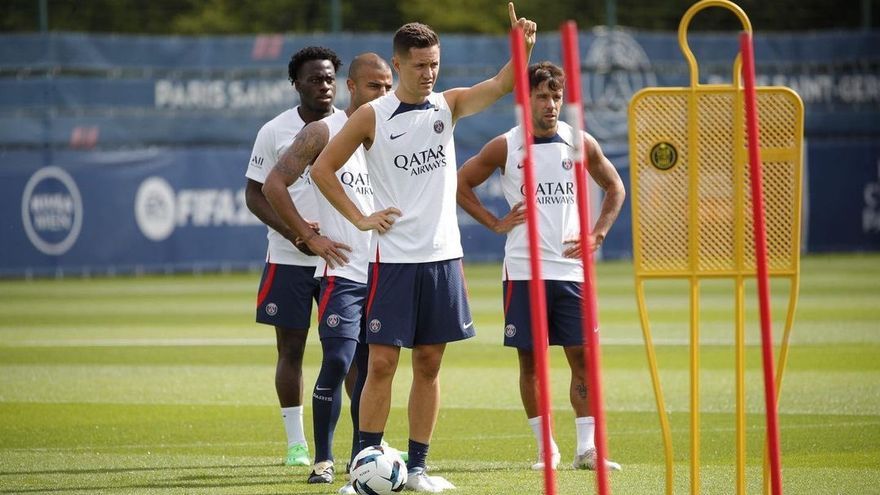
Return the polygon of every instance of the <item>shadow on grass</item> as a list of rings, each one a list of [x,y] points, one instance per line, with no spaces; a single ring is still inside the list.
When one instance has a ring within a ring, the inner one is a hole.
[[[222,469],[258,468],[271,467],[282,467],[283,463],[276,463],[232,464],[188,466],[167,466],[145,467],[119,468],[89,469],[38,470],[10,471],[0,471],[0,476],[33,475],[48,475],[59,474],[78,475],[93,474],[135,472],[165,471],[169,470],[180,471],[178,470]],[[0,489],[0,493],[4,492]]]
[[[196,466],[92,470],[63,470],[15,473],[16,474],[67,474],[78,475],[133,472],[166,471],[177,472],[181,470],[222,469],[227,471],[215,474],[191,475],[159,480],[125,484],[108,483],[103,485],[93,484],[89,486],[85,484],[68,483],[63,486],[20,488],[0,488],[0,493],[91,492],[153,490],[167,490],[177,492],[191,490],[206,490],[242,487],[254,487],[278,485],[286,485],[293,486],[306,483],[306,477],[304,472],[300,482],[282,474],[266,473],[247,473],[248,468],[283,467],[281,464],[268,464]],[[289,490],[278,493],[290,494]]]

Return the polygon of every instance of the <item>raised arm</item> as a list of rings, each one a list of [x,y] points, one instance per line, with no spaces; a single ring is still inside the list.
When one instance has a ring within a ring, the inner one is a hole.
[[[601,204],[600,212],[595,225],[591,231],[590,241],[592,251],[598,249],[618,216],[623,204],[626,195],[623,183],[615,167],[605,155],[596,139],[584,132],[584,144],[589,164],[589,174],[604,192],[604,197]],[[580,258],[580,244],[575,240],[571,240],[572,245],[564,251],[563,255],[567,257]]]
[[[507,144],[504,136],[498,136],[485,145],[478,154],[468,159],[458,172],[457,204],[480,223],[496,233],[505,234],[525,221],[523,202],[516,203],[508,214],[500,219],[485,207],[474,192],[474,188],[485,182],[496,169],[504,170],[507,153]]]
[[[494,77],[467,88],[456,88],[445,91],[444,95],[452,111],[454,120],[480,112],[508,93],[512,91],[514,84],[512,61],[508,61],[500,71]],[[508,9],[511,27],[518,26],[523,30],[527,59],[529,58],[536,39],[536,23],[525,18],[517,18],[514,7],[513,2],[509,2]]]
[[[374,229],[382,233],[391,228],[395,215],[400,216],[400,212],[395,208],[390,208],[365,216],[347,195],[336,173],[362,144],[368,148],[372,143],[375,129],[373,108],[369,105],[363,105],[354,112],[340,131],[329,142],[317,158],[311,170],[311,178],[324,196],[337,210],[359,229],[364,231]]]

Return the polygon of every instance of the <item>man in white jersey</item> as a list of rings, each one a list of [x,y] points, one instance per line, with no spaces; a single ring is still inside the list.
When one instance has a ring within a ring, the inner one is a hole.
[[[289,78],[300,98],[300,105],[285,111],[264,125],[258,133],[247,170],[246,202],[251,212],[267,225],[269,242],[266,263],[258,291],[256,322],[274,326],[278,353],[275,383],[288,442],[285,464],[309,466],[310,460],[302,422],[302,360],[311,317],[312,300],[317,299],[319,286],[313,275],[318,258],[302,246],[295,232],[280,219],[262,193],[262,184],[278,159],[289,146],[297,134],[307,123],[319,120],[339,110],[333,107],[337,71],[342,63],[333,51],[322,47],[307,47],[293,55],[288,66]],[[303,217],[314,223],[319,215],[310,182],[307,178],[290,188],[289,193],[296,202]]]
[[[533,158],[536,182],[536,206],[540,232],[541,274],[546,287],[549,345],[562,345],[571,371],[570,400],[575,413],[577,445],[573,464],[576,469],[595,469],[594,420],[590,413],[585,379],[581,313],[583,270],[580,258],[579,219],[575,194],[575,140],[581,139],[588,156],[590,176],[605,192],[599,216],[590,234],[590,249],[595,250],[600,246],[619,213],[625,196],[624,186],[615,168],[605,156],[596,140],[586,132],[577,137],[573,128],[558,119],[563,100],[564,75],[562,70],[548,61],[529,66],[530,103],[534,133]],[[520,372],[519,386],[522,402],[539,448],[538,461],[531,468],[539,470],[544,468],[539,412],[537,402],[537,381],[533,357],[528,282],[531,278],[523,203],[525,192],[522,164],[524,139],[522,126],[518,126],[488,142],[478,154],[467,161],[458,172],[458,204],[480,223],[497,233],[507,234],[503,278],[505,325],[504,345],[517,348]],[[496,169],[500,170],[502,190],[512,210],[502,218],[498,218],[481,204],[473,189],[487,180]],[[555,441],[551,439],[553,469],[557,467],[560,457]],[[620,470],[618,464],[606,460],[609,469]]]
[[[457,181],[453,128],[458,119],[481,111],[512,90],[514,80],[510,62],[494,77],[469,88],[457,88],[436,94],[433,89],[437,79],[440,59],[439,37],[427,26],[413,22],[400,28],[394,36],[393,65],[400,78],[396,91],[359,108],[322,152],[312,169],[313,180],[324,195],[349,221],[362,230],[377,230],[371,241],[371,259],[365,317],[370,352],[367,379],[360,411],[361,448],[380,444],[389,415],[392,381],[396,371],[401,347],[412,348],[413,381],[409,401],[408,490],[436,493],[452,486],[448,481],[425,474],[425,461],[439,409],[439,370],[446,344],[475,335],[466,295],[461,261],[462,253],[454,199]],[[375,213],[367,215],[348,197],[336,173],[362,145],[374,194]],[[509,9],[511,24],[522,27],[529,54],[535,40],[536,24],[524,18],[517,19],[511,2]]]
[[[286,189],[295,182],[358,107],[392,91],[392,72],[387,62],[374,53],[364,53],[350,63],[347,84],[351,97],[349,106],[345,112],[337,112],[324,119],[305,126],[266,179],[263,192],[283,221],[302,237],[309,250],[321,256],[314,276],[321,278],[321,292],[318,312],[319,332],[323,349],[323,360],[313,393],[313,411],[315,443],[315,463],[308,483],[332,483],[334,472],[332,445],[333,434],[341,409],[341,385],[354,359],[360,372],[352,397],[351,416],[354,427],[352,457],[359,451],[357,430],[359,401],[367,369],[367,345],[361,342],[361,318],[367,293],[367,273],[370,251],[371,232],[357,229],[332,207],[318,190],[314,192],[319,206],[320,235],[312,230],[298,212]],[[362,211],[373,213],[373,195],[361,148],[336,172],[348,196]],[[356,493],[348,483],[339,493]]]

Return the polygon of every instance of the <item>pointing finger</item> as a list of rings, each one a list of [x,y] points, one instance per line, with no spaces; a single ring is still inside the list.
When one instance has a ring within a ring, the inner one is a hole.
[[[515,8],[513,2],[509,2],[508,5],[508,10],[511,24],[511,28],[512,27],[516,26],[517,22],[517,17],[515,12]]]

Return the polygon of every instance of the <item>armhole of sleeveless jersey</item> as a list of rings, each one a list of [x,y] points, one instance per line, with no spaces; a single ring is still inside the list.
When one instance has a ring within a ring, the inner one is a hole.
[[[507,175],[508,166],[510,165],[510,159],[511,155],[509,150],[510,146],[510,132],[503,134],[505,145],[505,153],[504,164],[503,168],[500,172],[501,176]]]

